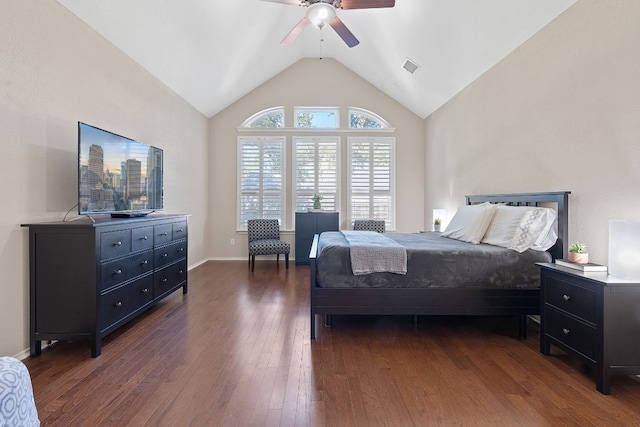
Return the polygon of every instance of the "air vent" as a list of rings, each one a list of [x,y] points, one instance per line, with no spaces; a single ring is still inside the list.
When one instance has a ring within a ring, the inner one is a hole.
[[[418,70],[419,66],[418,64],[408,58],[407,58],[403,64],[402,67],[403,68],[410,73],[413,74]]]

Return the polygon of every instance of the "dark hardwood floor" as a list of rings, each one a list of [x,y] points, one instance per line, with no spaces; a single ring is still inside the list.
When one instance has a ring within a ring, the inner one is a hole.
[[[640,426],[640,381],[634,376],[613,377],[611,395],[605,396],[595,390],[594,372],[555,348],[549,358],[539,354],[538,328],[531,322],[527,340],[517,339],[517,318],[496,318],[420,317],[416,326],[411,317],[334,317],[333,328],[322,327],[316,342],[309,341],[308,266],[276,267],[275,261],[257,261],[254,274],[249,271],[246,261],[232,262],[210,262],[190,272],[189,294],[175,293],[153,309],[105,338],[101,357],[92,360],[88,342],[60,342],[44,350],[40,357],[24,360],[32,376],[36,403],[43,426],[381,426]]]

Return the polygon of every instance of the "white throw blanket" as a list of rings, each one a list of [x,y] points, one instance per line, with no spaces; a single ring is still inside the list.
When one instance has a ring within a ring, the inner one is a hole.
[[[407,270],[407,257],[406,248],[389,238],[378,232],[366,231],[341,231],[350,246],[350,253],[353,275],[361,275],[379,272],[389,272],[399,274],[406,274]]]

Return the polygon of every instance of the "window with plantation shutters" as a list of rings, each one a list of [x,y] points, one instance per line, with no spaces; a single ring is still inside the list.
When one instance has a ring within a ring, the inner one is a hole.
[[[321,205],[323,210],[339,211],[339,137],[293,137],[293,151],[295,175],[294,180],[295,193],[294,198],[294,210],[300,212],[313,208],[313,197],[317,194],[321,196]]]
[[[349,190],[348,199],[349,203],[348,210],[348,216],[350,223],[357,219],[371,219],[384,220],[388,231],[395,229],[395,138],[389,137],[384,138],[368,137],[352,137],[348,139],[349,169],[348,186]]]
[[[246,229],[247,220],[256,218],[263,219],[278,219],[283,225],[284,215],[284,149],[285,137],[241,137],[238,141],[238,164],[239,176],[238,183],[239,205],[238,229]]]

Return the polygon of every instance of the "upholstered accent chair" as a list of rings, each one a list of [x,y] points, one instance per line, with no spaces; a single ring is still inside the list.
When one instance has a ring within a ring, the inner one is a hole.
[[[290,244],[280,240],[279,225],[279,221],[274,219],[250,219],[247,224],[248,234],[249,264],[253,273],[255,266],[255,255],[276,255],[278,264],[280,254],[285,254],[285,263],[287,270],[289,267],[289,262]]]
[[[385,233],[385,220],[374,220],[368,219],[370,220],[354,220],[353,230],[376,231],[374,232]]]

